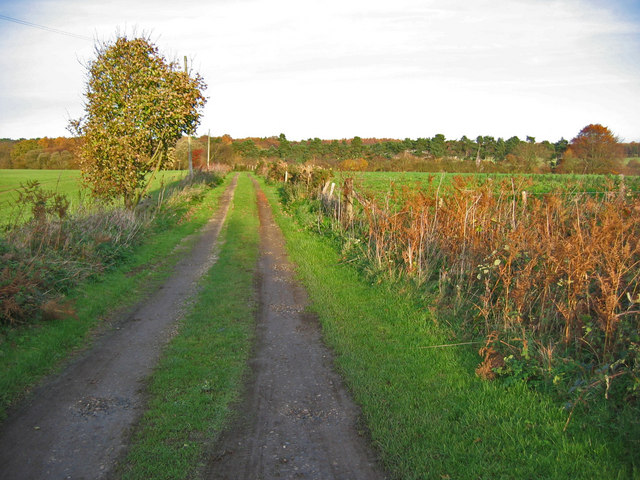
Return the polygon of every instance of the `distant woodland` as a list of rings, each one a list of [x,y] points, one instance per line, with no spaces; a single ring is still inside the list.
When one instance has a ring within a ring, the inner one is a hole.
[[[44,138],[35,139],[22,139],[18,140],[0,139],[0,168],[5,169],[75,169],[79,168],[74,152],[79,139],[66,137],[50,138]]]
[[[606,154],[595,154],[579,145],[580,135],[570,141],[562,139],[554,143],[529,137],[523,140],[517,137],[507,139],[482,136],[472,139],[465,137],[453,141],[440,134],[431,138],[403,139],[354,138],[337,140],[310,139],[302,141],[290,141],[282,134],[276,137],[234,139],[229,136],[191,138],[192,160],[196,168],[206,168],[208,154],[210,163],[222,163],[237,168],[249,167],[261,161],[278,159],[294,163],[310,163],[341,170],[366,171],[419,171],[474,172],[589,173],[640,174],[640,142],[623,143],[613,142]],[[0,139],[0,169],[79,169],[76,156],[74,152],[81,139],[63,137],[44,139]],[[185,169],[188,162],[189,141],[185,136],[170,150],[168,168]]]

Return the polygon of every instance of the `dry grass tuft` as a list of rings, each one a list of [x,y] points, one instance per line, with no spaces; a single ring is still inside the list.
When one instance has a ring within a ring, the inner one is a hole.
[[[504,356],[495,350],[492,346],[487,347],[480,348],[479,354],[483,357],[483,361],[481,363],[476,369],[476,374],[480,377],[486,380],[492,380],[496,378],[496,370],[506,367],[505,366]]]
[[[43,319],[48,320],[59,320],[65,318],[75,318],[76,314],[75,309],[72,303],[61,298],[56,298],[54,299],[50,299],[44,302],[40,308],[41,308],[43,315]]]

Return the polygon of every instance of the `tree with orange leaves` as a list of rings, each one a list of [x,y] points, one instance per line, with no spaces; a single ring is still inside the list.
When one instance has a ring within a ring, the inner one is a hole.
[[[571,142],[565,158],[576,161],[580,166],[583,173],[613,173],[620,168],[620,161],[623,155],[622,149],[618,138],[605,126],[598,124],[590,124],[582,129],[579,133]]]

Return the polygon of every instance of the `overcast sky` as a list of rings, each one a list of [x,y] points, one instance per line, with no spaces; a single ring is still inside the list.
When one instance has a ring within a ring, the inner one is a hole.
[[[483,135],[507,138],[533,136],[538,140],[572,139],[587,123],[602,123],[626,141],[640,141],[640,0],[207,0],[141,0],[44,0],[0,1],[1,15],[87,38],[80,38],[0,19],[0,137],[17,138],[68,136],[67,120],[82,115],[86,62],[92,60],[94,41],[113,39],[116,31],[147,32],[166,57],[180,59],[186,54],[208,84],[207,102],[199,134],[264,137],[285,133],[289,139],[370,137],[415,138],[443,134],[448,138]]]

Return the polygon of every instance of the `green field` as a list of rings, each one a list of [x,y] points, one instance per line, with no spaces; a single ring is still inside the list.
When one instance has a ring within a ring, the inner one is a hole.
[[[15,190],[22,184],[28,180],[35,180],[39,181],[43,188],[66,194],[74,194],[79,190],[80,170],[17,170],[0,170],[0,200],[5,201],[15,194]]]
[[[18,190],[22,184],[29,180],[37,180],[43,189],[67,195],[71,202],[73,208],[80,204],[82,199],[87,193],[82,187],[80,181],[80,170],[21,170],[17,169],[11,170],[0,170],[0,224],[4,224],[15,220],[20,213],[17,204]],[[177,170],[177,171],[161,171],[154,180],[151,189],[152,191],[183,177],[186,172]]]
[[[472,178],[480,184],[490,181],[500,184],[505,181],[509,183],[513,180],[517,192],[524,190],[532,194],[541,194],[559,191],[568,193],[583,192],[598,193],[618,189],[622,177],[615,175],[542,174],[509,174],[493,173],[487,174],[465,173],[392,172],[348,172],[342,171],[335,174],[335,181],[341,184],[345,178],[350,177],[354,178],[354,187],[365,192],[371,192],[377,196],[386,194],[392,186],[399,187],[405,186],[411,188],[437,188],[442,180],[442,186],[450,185],[454,177]],[[631,191],[640,192],[640,177],[636,176],[623,177],[625,184]]]

